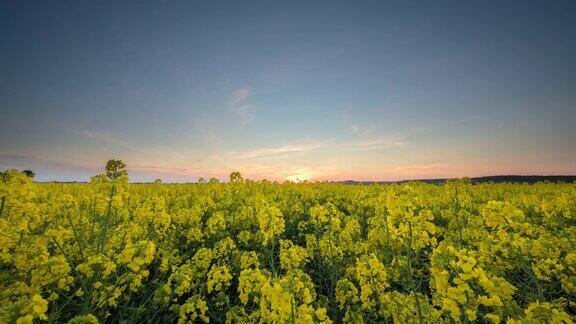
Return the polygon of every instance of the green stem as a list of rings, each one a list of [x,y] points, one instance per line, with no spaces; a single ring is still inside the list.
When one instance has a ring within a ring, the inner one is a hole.
[[[270,266],[274,275],[276,275],[276,272],[274,262],[274,247],[275,239],[272,239],[270,245]]]
[[[2,197],[2,200],[0,204],[0,217],[2,216],[4,208],[6,196]]]
[[[64,204],[66,211],[66,216],[68,223],[72,229],[73,233],[79,248],[79,251],[81,259],[84,259],[83,246],[79,236],[78,235],[78,230],[74,225],[70,216],[69,209],[65,202]]]
[[[413,291],[415,298],[417,308],[417,312],[420,324],[424,324],[424,319],[422,313],[421,306],[417,291],[416,292],[415,286],[412,269],[412,245],[413,235],[411,222],[408,222],[409,228],[409,232],[410,236],[408,250],[408,263],[409,277],[411,286],[411,290]]]
[[[106,238],[111,213],[111,209],[112,199],[114,194],[115,188],[114,184],[111,189],[110,197],[109,198],[107,211],[100,237],[98,249],[100,253],[102,252]]]

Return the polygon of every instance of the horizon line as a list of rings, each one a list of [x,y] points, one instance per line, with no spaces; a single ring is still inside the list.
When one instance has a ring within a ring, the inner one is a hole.
[[[280,181],[263,178],[258,180],[242,179],[254,182],[259,182],[266,181],[274,183],[340,183],[381,184],[390,183],[415,182],[423,182],[442,181],[467,178],[473,180],[477,179],[492,178],[518,177],[531,178],[575,178],[571,181],[576,181],[576,174],[552,174],[548,175],[542,174],[531,174],[527,175],[517,174],[495,174],[497,175],[474,176],[450,177],[428,178],[422,178],[391,180],[356,180],[352,179],[340,180],[308,180],[296,181],[286,180]],[[33,181],[36,183],[90,183],[90,180],[58,181],[60,180],[47,180],[45,181]],[[186,181],[178,182],[172,181],[162,182],[162,184],[198,184],[197,180],[195,181]],[[154,180],[150,181],[128,181],[132,184],[144,184],[153,183]],[[216,179],[221,183],[229,183],[229,180],[223,180],[213,177],[206,180]],[[202,176],[196,179],[204,178]]]

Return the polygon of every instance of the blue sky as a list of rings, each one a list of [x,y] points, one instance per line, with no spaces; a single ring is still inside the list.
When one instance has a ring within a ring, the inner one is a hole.
[[[191,181],[199,177],[225,177],[234,169],[253,179],[384,180],[505,174],[576,174],[576,43],[576,3],[535,1],[371,1],[140,1],[128,2],[104,1],[21,1],[0,3],[0,168],[34,168],[40,180],[84,180],[99,171],[110,157],[126,160],[132,179],[140,182],[160,177],[169,181]]]

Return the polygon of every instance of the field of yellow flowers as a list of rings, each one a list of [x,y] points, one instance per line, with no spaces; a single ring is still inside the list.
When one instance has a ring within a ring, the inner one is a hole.
[[[225,322],[310,323],[369,322],[422,323],[437,322],[572,323],[576,313],[576,184],[472,184],[467,180],[454,180],[440,186],[415,182],[398,185],[357,185],[236,181],[227,183],[175,184],[129,184],[125,177],[110,181],[104,176],[95,176],[89,184],[63,184],[35,183],[19,172],[9,171],[0,183],[0,323],[65,322],[73,323],[124,322],[182,323],[193,322]]]

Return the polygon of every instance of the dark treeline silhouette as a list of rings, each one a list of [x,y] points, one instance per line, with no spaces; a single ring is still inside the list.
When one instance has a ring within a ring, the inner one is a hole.
[[[527,183],[531,184],[539,182],[558,182],[567,183],[576,182],[576,175],[553,175],[549,176],[541,175],[499,175],[497,176],[492,176],[476,177],[470,178],[470,181],[475,184],[482,183]],[[416,181],[434,184],[444,184],[450,178],[440,178],[436,179],[421,179],[411,180],[389,181],[357,181],[351,180],[343,181],[340,183],[351,184],[365,184],[388,183],[402,183]]]

